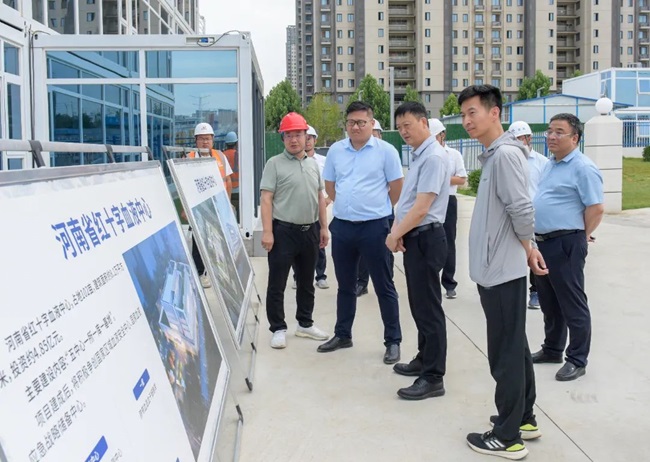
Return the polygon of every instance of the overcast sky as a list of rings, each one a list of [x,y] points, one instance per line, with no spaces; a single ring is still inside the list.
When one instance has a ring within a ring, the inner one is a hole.
[[[200,14],[205,17],[207,34],[219,34],[230,30],[251,31],[253,44],[262,73],[265,95],[275,85],[286,78],[286,55],[285,51],[286,37],[286,26],[295,24],[295,0],[199,0],[199,6]]]

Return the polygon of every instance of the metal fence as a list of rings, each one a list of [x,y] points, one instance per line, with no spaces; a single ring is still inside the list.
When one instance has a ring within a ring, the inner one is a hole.
[[[620,117],[623,123],[623,148],[644,148],[650,145],[650,116],[644,116],[644,118],[635,119],[631,119]]]

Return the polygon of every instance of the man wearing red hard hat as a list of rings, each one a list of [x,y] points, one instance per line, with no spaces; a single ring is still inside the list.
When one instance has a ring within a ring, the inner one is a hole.
[[[269,273],[266,298],[267,315],[272,333],[271,347],[277,349],[286,348],[286,326],[284,308],[284,294],[290,269],[294,263],[297,280],[296,300],[297,308],[296,317],[298,324],[295,332],[296,336],[320,340],[327,340],[330,336],[314,325],[312,317],[314,306],[315,291],[312,280],[316,265],[319,249],[327,246],[329,239],[326,208],[323,192],[324,185],[317,162],[304,152],[308,127],[306,120],[299,114],[291,112],[282,119],[279,129],[285,147],[284,151],[268,160],[264,169],[261,181],[261,212],[263,228],[262,245],[268,252]],[[320,232],[317,225],[320,221]]]

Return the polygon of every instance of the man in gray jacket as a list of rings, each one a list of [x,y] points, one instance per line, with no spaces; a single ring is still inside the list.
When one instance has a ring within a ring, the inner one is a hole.
[[[525,331],[527,262],[536,274],[545,274],[543,259],[537,250],[532,247],[534,211],[528,189],[527,154],[523,145],[510,132],[504,133],[501,123],[502,97],[498,88],[490,85],[475,85],[464,89],[459,97],[463,125],[470,137],[479,141],[486,150],[478,157],[483,167],[471,224],[469,240],[470,277],[477,285],[487,324],[488,357],[491,373],[496,382],[495,399],[498,414],[489,418],[494,429],[485,433],[470,433],[467,437],[468,444],[474,451],[515,460],[523,459],[529,453],[522,440],[541,437],[533,412],[535,397],[535,382],[533,365]]]

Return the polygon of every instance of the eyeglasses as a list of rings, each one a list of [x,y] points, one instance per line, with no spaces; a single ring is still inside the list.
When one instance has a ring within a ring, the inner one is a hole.
[[[346,120],[346,125],[348,128],[352,128],[356,125],[361,129],[365,127],[367,125],[368,121],[364,120]]]
[[[300,133],[288,134],[285,133],[283,137],[286,139],[292,140],[293,139],[300,139],[304,137],[305,137],[305,135],[304,133]]]
[[[558,139],[562,139],[568,136],[572,136],[576,134],[574,133],[561,133],[552,131],[548,131],[544,132],[544,137],[548,139],[549,138],[553,137]]]

